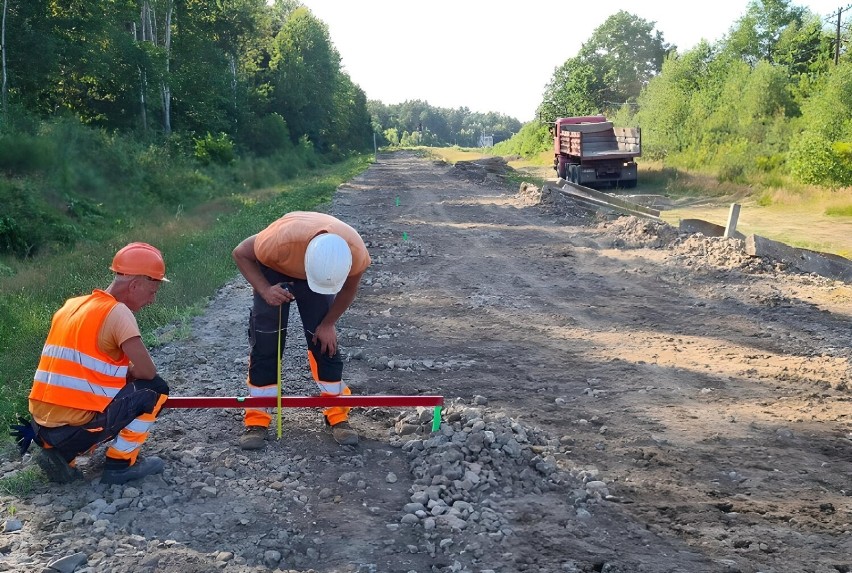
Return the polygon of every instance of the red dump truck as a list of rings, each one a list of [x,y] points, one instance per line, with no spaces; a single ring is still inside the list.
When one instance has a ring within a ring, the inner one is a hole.
[[[614,128],[611,122],[601,115],[559,118],[555,121],[553,129],[555,158],[554,167],[558,176],[568,181],[589,187],[611,187],[634,188],[637,183],[637,167],[635,158],[641,155],[641,132],[639,128]]]

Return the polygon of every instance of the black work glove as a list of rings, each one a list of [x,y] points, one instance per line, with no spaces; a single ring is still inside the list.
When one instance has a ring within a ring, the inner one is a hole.
[[[19,424],[10,425],[11,430],[10,435],[14,437],[19,451],[22,456],[27,452],[33,440],[41,447],[42,441],[37,437],[35,429],[31,421],[23,416],[18,415],[17,417]]]

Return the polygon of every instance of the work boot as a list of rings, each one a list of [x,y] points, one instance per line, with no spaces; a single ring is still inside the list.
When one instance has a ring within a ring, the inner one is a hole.
[[[47,449],[41,449],[34,457],[37,464],[51,482],[64,484],[83,479],[82,473],[78,469],[71,467],[67,461],[52,447]]]
[[[245,450],[256,450],[264,448],[267,432],[267,427],[254,425],[252,426],[247,426],[239,441],[240,447]]]
[[[105,467],[101,479],[101,484],[123,484],[129,481],[140,479],[148,475],[161,473],[164,469],[164,464],[163,460],[157,457],[150,457],[137,459],[136,463],[127,467],[113,468]]]
[[[332,426],[331,429],[333,437],[338,444],[343,445],[357,445],[359,441],[359,434],[350,426],[348,421],[345,420]]]

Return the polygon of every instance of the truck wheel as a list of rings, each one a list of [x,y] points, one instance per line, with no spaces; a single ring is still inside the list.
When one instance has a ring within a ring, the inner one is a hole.
[[[563,179],[567,179],[566,167],[565,163],[561,161],[557,163],[557,167],[556,169],[558,177],[562,178]]]

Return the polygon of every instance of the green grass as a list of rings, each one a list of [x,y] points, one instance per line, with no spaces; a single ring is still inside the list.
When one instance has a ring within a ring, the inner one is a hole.
[[[137,317],[146,342],[153,345],[186,335],[188,318],[201,312],[209,299],[223,284],[237,276],[238,272],[231,258],[231,251],[243,238],[257,232],[287,212],[295,210],[322,210],[332,197],[339,184],[350,179],[367,168],[372,157],[365,154],[338,164],[302,174],[282,185],[258,190],[243,188],[240,192],[186,211],[178,210],[167,216],[153,214],[150,220],[127,230],[117,224],[111,238],[96,242],[79,242],[72,252],[54,253],[23,261],[12,259],[3,261],[15,274],[0,273],[0,392],[0,423],[4,428],[20,413],[27,413],[26,399],[52,315],[67,298],[107,286],[112,278],[108,268],[115,250],[132,241],[146,241],[163,250],[170,282],[160,289],[156,303],[142,310]]]
[[[36,487],[41,485],[45,482],[45,478],[38,468],[34,467],[30,467],[14,474],[13,476],[0,479],[0,493],[17,497],[22,497],[31,493]],[[17,511],[15,506],[11,505],[5,511],[10,517],[14,517]]]
[[[843,206],[835,206],[829,207],[825,209],[825,213],[827,216],[838,217],[852,217],[852,205],[845,205]]]

